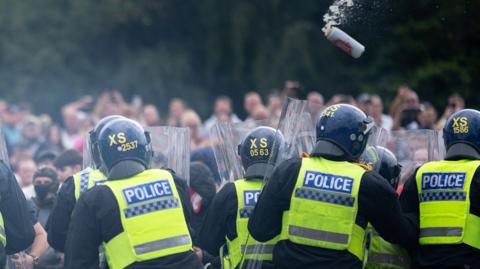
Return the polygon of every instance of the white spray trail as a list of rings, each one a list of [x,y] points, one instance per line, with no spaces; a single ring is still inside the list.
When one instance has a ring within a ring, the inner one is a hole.
[[[355,1],[351,0],[335,0],[333,4],[329,7],[329,10],[325,13],[323,17],[323,21],[325,22],[325,27],[321,30],[326,33],[332,26],[342,24],[346,22],[348,18],[346,13],[347,9],[353,6]]]
[[[353,38],[336,26],[347,22],[350,13],[349,9],[354,6],[354,0],[335,0],[333,4],[329,8],[327,12],[323,17],[325,24],[322,30],[325,34],[326,38],[336,46],[355,58],[359,58],[363,53],[365,51],[365,47]]]

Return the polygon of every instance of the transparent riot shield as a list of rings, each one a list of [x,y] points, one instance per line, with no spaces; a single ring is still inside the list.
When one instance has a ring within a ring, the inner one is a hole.
[[[240,145],[246,135],[255,128],[261,126],[266,126],[271,127],[268,121],[254,121],[246,123],[217,123],[210,129],[209,136],[211,145],[213,149],[220,177],[222,181],[220,187],[229,182],[234,182],[235,180],[243,178],[245,172],[239,155],[238,154],[238,145]]]
[[[445,157],[446,153],[446,148],[445,143],[443,137],[443,130],[439,130],[435,133],[437,133],[437,138],[439,150],[439,158],[442,159]]]
[[[364,152],[360,158],[360,162],[361,162],[369,166],[373,170],[378,172],[380,170],[380,166],[383,155],[382,157],[383,152],[380,152],[375,149],[377,147],[386,147],[389,139],[389,133],[386,129],[376,126],[371,130],[369,137],[366,148]]]
[[[443,159],[445,153],[441,143],[440,142],[440,136],[438,131],[434,130],[429,130],[422,129],[418,130],[408,130],[392,131],[389,136],[386,146],[388,149],[394,153],[402,167],[402,170],[400,176],[400,184],[403,184],[414,172],[419,166],[427,162],[437,160]]]
[[[94,159],[92,155],[93,154],[92,149],[92,145],[90,139],[90,135],[91,134],[87,133],[84,135],[83,152],[83,169],[85,169],[89,167],[93,169],[97,169]]]
[[[274,144],[274,149],[279,152],[273,152],[269,161],[274,166],[279,164],[285,160],[294,157],[299,157],[305,153],[309,153],[313,150],[315,143],[315,132],[310,113],[308,111],[308,105],[307,101],[289,98],[285,98],[281,114],[278,125],[277,131],[283,135],[284,141],[283,140],[284,145],[278,145]],[[280,141],[276,140],[275,143],[281,143]],[[268,174],[265,179],[268,180]],[[281,137],[280,135],[276,137]]]
[[[175,173],[175,174],[189,182],[190,154],[190,130],[187,128],[183,128],[167,126],[158,126],[154,127],[147,127],[144,129],[150,133],[151,141],[151,146],[153,153],[151,160],[151,168],[172,169]]]
[[[5,139],[4,130],[3,132],[3,127],[0,123],[0,160],[4,162],[8,167],[10,167],[10,163],[9,158],[8,151]]]
[[[307,101],[286,98],[283,104],[281,116],[278,125],[277,132],[282,135],[276,135],[276,141],[274,142],[273,151],[268,162],[274,166],[280,165],[285,160],[295,157],[300,157],[311,152],[315,144],[315,132],[310,113],[308,111],[308,105]],[[242,254],[242,260],[240,268],[254,269],[267,268],[271,268],[272,264],[264,259],[266,257],[271,256],[273,251],[273,242],[259,243],[253,237],[249,236],[244,252]],[[264,180],[264,185],[269,179],[271,174],[266,174]],[[283,137],[283,142],[278,138]]]

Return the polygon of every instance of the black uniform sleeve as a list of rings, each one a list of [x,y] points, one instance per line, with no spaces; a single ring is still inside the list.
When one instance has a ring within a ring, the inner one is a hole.
[[[5,268],[7,255],[5,251],[5,249],[3,245],[0,245],[0,268]]]
[[[419,209],[418,191],[417,188],[415,174],[416,176],[416,170],[415,173],[408,178],[404,185],[403,192],[401,193],[400,200],[401,206],[404,213],[418,223]]]
[[[34,202],[30,199],[31,200],[27,200],[27,207],[30,218],[31,221],[34,226],[38,221],[38,212],[37,207]]]
[[[35,234],[28,210],[28,206],[25,197],[14,176],[12,171],[2,162],[0,162],[0,211],[3,216],[6,235],[7,239],[6,252],[8,254],[12,254],[26,249],[30,246],[34,239]]]
[[[370,172],[366,172],[362,179],[359,194],[359,214],[366,217],[368,221],[372,224],[376,231],[386,240],[395,244],[406,245],[418,235],[414,225],[404,216],[399,203],[397,193],[386,180],[376,173]]]
[[[418,234],[420,229],[419,224],[419,205],[418,194],[415,175],[416,175],[416,170],[408,179],[405,183],[403,190],[400,196],[400,202],[404,216],[407,218],[414,228],[416,232],[417,237],[411,240],[405,247],[410,251],[414,251],[418,246]]]
[[[216,195],[213,200],[211,205],[208,210],[204,222],[198,235],[198,245],[203,249],[217,257],[218,257],[220,248],[226,242],[224,237],[229,236],[230,239],[234,239],[237,236],[235,227],[237,202],[235,186],[232,182],[224,186]]]
[[[206,251],[203,251],[203,258],[202,263],[205,265],[210,264],[210,268],[216,269],[220,269],[221,267],[221,262],[220,257],[216,256],[212,256],[211,254]]]
[[[298,174],[301,166],[301,158],[293,158],[281,163],[274,171],[269,181],[264,188],[260,196],[253,213],[249,220],[248,227],[250,233],[257,241],[264,242],[272,239],[281,232],[283,212],[289,210],[291,197],[294,188],[296,183]]]
[[[193,209],[192,205],[190,201],[189,192],[188,186],[185,180],[179,177],[174,174],[172,174],[176,186],[180,197],[183,208],[184,213],[187,223],[190,223],[193,213]]]
[[[470,197],[470,209],[471,213],[477,216],[480,216],[480,168],[477,168],[477,169],[474,175],[470,189],[471,192]]]
[[[76,203],[74,191],[75,192],[74,180],[73,177],[69,177],[62,185],[58,194],[57,202],[49,217],[47,225],[48,237],[47,237],[49,245],[58,251],[64,252],[65,247],[65,243],[72,213]]]
[[[95,206],[95,202],[92,198],[91,191],[97,188],[93,188],[82,195],[77,202],[72,215],[70,228],[67,239],[65,250],[65,268],[74,269],[98,269],[98,256],[99,258],[98,248],[102,242],[101,227],[97,219]]]

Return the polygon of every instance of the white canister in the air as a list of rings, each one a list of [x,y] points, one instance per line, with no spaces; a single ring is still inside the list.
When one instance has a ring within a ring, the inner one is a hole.
[[[331,42],[344,51],[350,55],[355,58],[359,58],[363,53],[365,51],[365,47],[346,33],[340,29],[336,27],[330,27],[326,32],[326,38]]]

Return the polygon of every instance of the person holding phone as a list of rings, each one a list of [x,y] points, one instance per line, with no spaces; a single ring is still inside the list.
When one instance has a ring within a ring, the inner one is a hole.
[[[417,93],[408,86],[404,85],[399,87],[397,95],[392,103],[390,112],[392,117],[394,120],[394,124],[392,130],[406,129],[409,130],[415,129],[419,129],[418,117],[421,112],[419,99]]]

